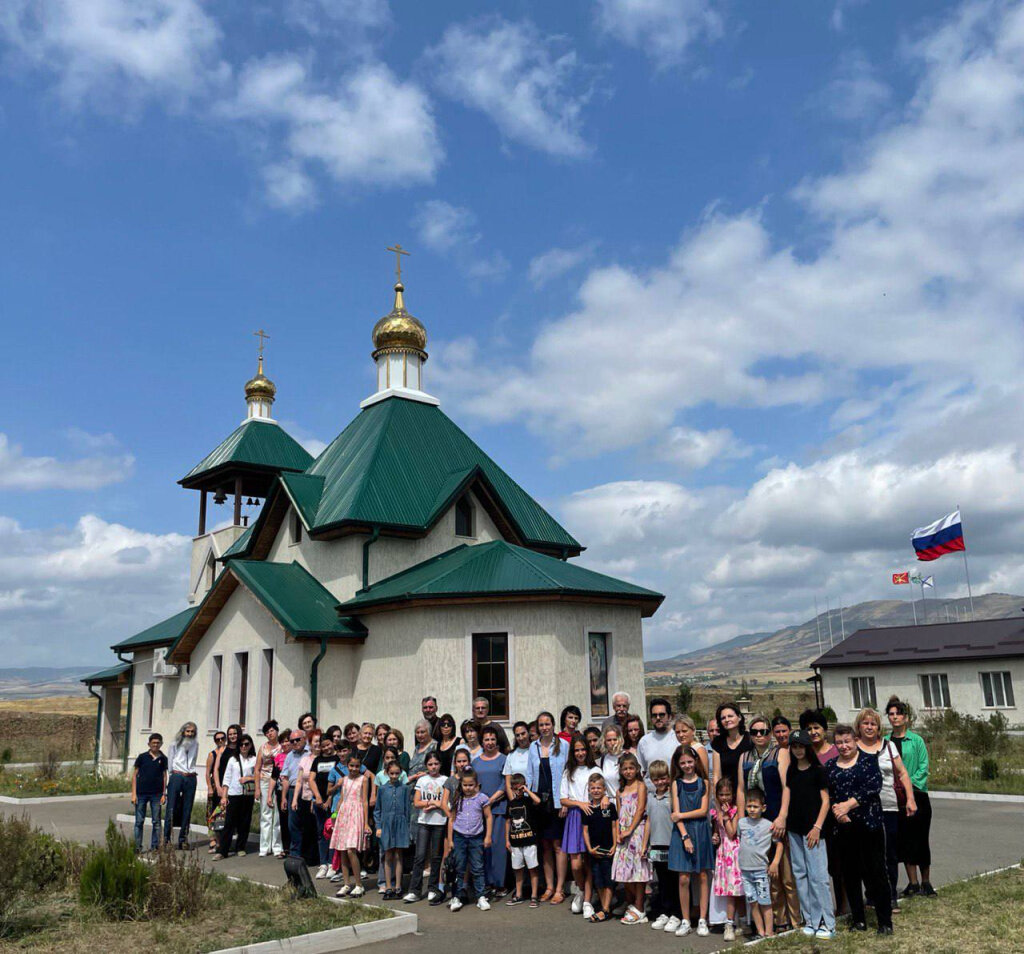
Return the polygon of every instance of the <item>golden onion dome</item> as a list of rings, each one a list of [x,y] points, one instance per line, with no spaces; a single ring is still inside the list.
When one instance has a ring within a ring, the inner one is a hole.
[[[263,372],[263,359],[260,355],[257,374],[245,384],[245,395],[247,400],[260,400],[273,403],[276,393],[276,387],[271,380],[266,377]]]
[[[395,284],[395,303],[391,312],[379,320],[374,327],[372,334],[376,357],[381,352],[393,350],[405,350],[414,351],[426,358],[425,348],[427,340],[427,334],[424,325],[406,310],[403,297],[404,287],[400,282]]]

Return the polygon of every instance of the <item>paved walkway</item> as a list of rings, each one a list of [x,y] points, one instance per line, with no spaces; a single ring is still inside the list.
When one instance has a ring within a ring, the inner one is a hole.
[[[374,954],[426,951],[428,940],[433,951],[443,950],[445,954],[481,954],[481,931],[511,951],[584,951],[588,954],[620,954],[629,931],[634,935],[632,942],[651,946],[651,954],[663,949],[678,954],[679,949],[704,954],[726,947],[719,933],[705,939],[692,937],[685,940],[652,932],[647,926],[627,927],[617,923],[590,925],[569,914],[568,905],[531,910],[525,905],[510,908],[498,901],[487,914],[469,906],[454,915],[444,907],[430,907],[425,901],[409,906],[389,901],[388,906],[413,910],[420,917],[420,933],[373,945]],[[932,838],[934,861],[933,880],[937,887],[984,871],[1019,863],[1024,850],[1020,805],[993,802],[934,800]],[[132,810],[123,797],[77,804],[34,805],[26,808],[34,823],[67,839],[85,841],[100,840],[109,817]],[[231,858],[216,864],[216,870],[270,884],[285,884],[281,862],[251,854],[243,858]],[[325,881],[315,882],[323,893],[335,890]],[[366,901],[377,902],[377,892],[367,894]]]

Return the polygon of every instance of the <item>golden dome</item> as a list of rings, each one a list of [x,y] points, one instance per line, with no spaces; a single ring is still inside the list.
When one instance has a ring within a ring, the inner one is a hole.
[[[422,323],[405,309],[403,295],[404,287],[400,282],[395,285],[395,303],[391,312],[377,322],[373,329],[372,336],[375,349],[374,358],[383,351],[398,350],[409,350],[417,352],[425,359],[426,355],[425,348],[427,340],[426,330]]]
[[[276,386],[263,374],[263,359],[261,354],[259,361],[257,374],[245,384],[245,395],[247,400],[260,400],[269,403],[273,403],[276,393]]]

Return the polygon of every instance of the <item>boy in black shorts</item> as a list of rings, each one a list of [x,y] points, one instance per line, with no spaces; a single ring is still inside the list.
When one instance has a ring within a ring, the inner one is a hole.
[[[612,860],[618,841],[617,809],[614,800],[606,799],[606,781],[600,773],[594,772],[588,780],[588,792],[590,801],[591,813],[584,816],[584,840],[590,859],[593,882],[602,906],[589,918],[594,924],[609,921],[614,885],[611,874]]]

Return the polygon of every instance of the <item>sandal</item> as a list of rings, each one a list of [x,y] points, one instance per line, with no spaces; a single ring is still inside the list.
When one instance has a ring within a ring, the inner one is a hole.
[[[632,908],[626,911],[626,912],[620,920],[622,924],[632,925],[640,922],[640,919]]]
[[[603,910],[597,910],[588,920],[592,923],[605,923],[610,920],[608,914]]]
[[[551,898],[549,903],[553,905],[558,905],[562,904],[566,900],[565,895],[561,892],[556,892]]]
[[[554,894],[554,890],[548,887],[542,894],[539,899],[539,902],[547,902],[551,899]]]
[[[529,902],[529,907],[533,909],[539,908],[540,904],[539,900],[535,898],[531,898]]]

